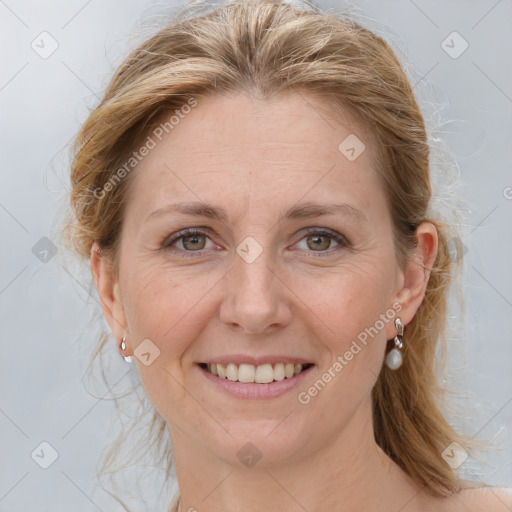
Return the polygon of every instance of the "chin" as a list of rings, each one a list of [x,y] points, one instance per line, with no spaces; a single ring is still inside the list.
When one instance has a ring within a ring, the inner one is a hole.
[[[291,422],[292,413],[289,418],[283,421],[286,415],[281,420],[269,419],[234,420],[230,422],[228,430],[231,435],[224,435],[220,438],[212,439],[207,444],[212,453],[227,464],[237,466],[244,465],[249,468],[256,465],[260,468],[269,468],[304,456],[304,446],[311,435],[300,429],[298,425]]]

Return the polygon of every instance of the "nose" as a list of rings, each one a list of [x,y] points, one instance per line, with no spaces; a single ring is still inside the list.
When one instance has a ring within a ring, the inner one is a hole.
[[[222,323],[241,332],[253,334],[266,334],[290,324],[292,314],[290,297],[291,293],[272,261],[270,250],[264,250],[254,261],[250,262],[236,254],[230,270],[224,280],[224,297],[220,309],[220,318]]]

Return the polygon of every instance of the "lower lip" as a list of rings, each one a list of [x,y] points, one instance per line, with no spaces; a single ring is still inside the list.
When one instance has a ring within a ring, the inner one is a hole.
[[[241,383],[237,381],[232,381],[214,375],[207,370],[197,365],[202,374],[214,385],[220,389],[238,398],[249,399],[265,399],[276,398],[297,387],[306,377],[314,367],[313,365],[291,378],[285,378],[280,381],[274,381],[271,383],[262,384],[256,383]]]

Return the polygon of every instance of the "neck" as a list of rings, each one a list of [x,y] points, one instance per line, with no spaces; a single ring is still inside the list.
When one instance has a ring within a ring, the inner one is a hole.
[[[371,402],[363,404],[350,423],[338,433],[330,438],[326,435],[321,449],[295,457],[293,461],[264,466],[257,464],[249,468],[230,464],[213,455],[212,451],[192,440],[179,429],[171,429],[176,470],[180,492],[180,511],[206,509],[210,512],[243,511],[249,512],[286,510],[292,512],[338,510],[345,512],[356,512],[363,510],[397,511],[413,499],[420,508],[419,487],[375,443],[371,418]],[[320,425],[317,435],[324,436]]]

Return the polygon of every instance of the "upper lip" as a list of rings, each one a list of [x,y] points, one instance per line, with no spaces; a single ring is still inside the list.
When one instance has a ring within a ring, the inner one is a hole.
[[[298,364],[313,364],[311,360],[306,359],[293,356],[284,355],[250,356],[246,354],[233,354],[229,355],[212,357],[200,362],[206,364],[230,364],[230,363],[238,365],[243,364],[247,364],[257,366],[265,364],[289,363]]]

